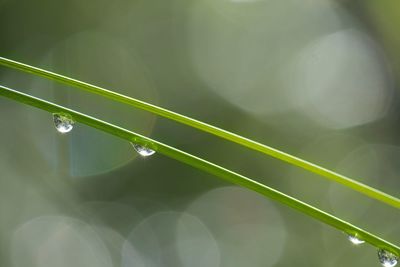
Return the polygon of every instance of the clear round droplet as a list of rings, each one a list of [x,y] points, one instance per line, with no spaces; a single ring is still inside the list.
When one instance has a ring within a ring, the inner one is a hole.
[[[381,264],[385,267],[394,267],[398,262],[398,256],[397,256],[394,254],[383,249],[379,249],[378,252],[378,257]]]
[[[155,151],[144,146],[138,144],[132,143],[131,143],[134,148],[141,156],[146,157],[153,155],[155,152]]]
[[[348,235],[348,239],[351,243],[355,245],[359,245],[365,243],[365,241],[358,238],[357,237],[356,235]]]
[[[70,132],[73,128],[74,123],[75,123],[72,118],[69,114],[61,113],[57,113],[53,114],[53,120],[56,128],[58,132],[62,133],[66,133]]]

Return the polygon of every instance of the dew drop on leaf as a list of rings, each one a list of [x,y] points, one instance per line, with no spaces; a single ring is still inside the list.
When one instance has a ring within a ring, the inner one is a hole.
[[[137,144],[131,143],[134,148],[141,156],[146,157],[153,155],[155,152],[155,151],[144,146]]]
[[[379,249],[378,252],[378,257],[381,264],[385,267],[394,267],[398,262],[398,257],[394,254],[390,252],[383,249]]]
[[[365,241],[360,239],[355,236],[357,235],[348,235],[348,239],[351,243],[355,245],[359,245],[365,243]]]
[[[75,123],[72,118],[69,114],[61,113],[57,113],[53,114],[53,120],[56,128],[58,132],[62,133],[66,133],[70,132],[73,128],[74,123]]]

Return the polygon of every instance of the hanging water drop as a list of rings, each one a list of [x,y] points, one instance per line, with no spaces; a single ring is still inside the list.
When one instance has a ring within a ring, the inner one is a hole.
[[[74,122],[72,118],[69,114],[61,113],[56,113],[54,114],[53,115],[53,120],[56,128],[58,132],[62,133],[66,133],[70,132],[73,128]]]
[[[351,243],[355,245],[359,245],[365,243],[365,241],[358,238],[357,239],[357,235],[348,235],[348,239]]]
[[[385,267],[394,267],[398,262],[398,256],[390,252],[383,249],[379,249],[378,252],[378,257],[381,264]]]
[[[155,151],[144,146],[138,144],[132,143],[131,143],[134,148],[141,156],[146,157],[153,155],[155,152]]]

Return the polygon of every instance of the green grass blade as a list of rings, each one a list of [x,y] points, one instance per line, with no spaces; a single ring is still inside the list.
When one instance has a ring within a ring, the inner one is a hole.
[[[121,102],[158,115],[198,129],[236,143],[246,147],[276,158],[309,171],[336,182],[370,197],[387,204],[396,208],[400,208],[400,199],[390,195],[372,187],[307,161],[276,149],[236,134],[191,118],[177,113],[112,91],[74,79],[55,73],[25,64],[5,58],[0,57],[0,65],[2,65],[30,73],[68,85],[89,91],[116,101]]]
[[[351,224],[323,211],[274,189],[246,177],[200,158],[167,145],[103,121],[78,112],[52,103],[14,90],[0,85],[0,95],[31,106],[53,113],[63,112],[71,115],[75,121],[79,122],[108,133],[131,142],[146,146],[164,155],[219,177],[225,180],[252,190],[281,203],[286,205],[337,229],[350,234],[356,234],[361,239],[378,248],[385,249],[397,255],[400,255],[400,247],[397,246],[381,238]]]

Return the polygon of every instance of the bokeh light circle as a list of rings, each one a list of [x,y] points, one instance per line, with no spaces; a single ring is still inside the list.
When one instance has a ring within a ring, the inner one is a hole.
[[[12,240],[12,248],[11,250],[14,266],[19,267],[29,266],[36,267],[65,267],[69,266],[80,267],[112,267],[113,265],[108,250],[102,241],[95,232],[85,223],[75,219],[61,216],[43,216],[31,220],[23,224],[14,232]]]
[[[286,241],[286,237],[287,233],[284,222],[277,208],[267,199],[255,193],[239,187],[230,186],[214,189],[202,195],[191,203],[185,211],[192,214],[200,219],[210,230],[217,242],[221,252],[221,266],[272,266],[277,263],[282,255]]]
[[[197,217],[183,213],[171,211],[162,211],[154,214],[144,220],[133,229],[123,247],[122,254],[123,267],[134,266],[168,266],[172,267],[185,266],[203,266],[218,267],[220,259],[219,249],[213,236],[204,224]]]
[[[293,76],[287,81],[288,87],[288,96],[294,104],[298,106],[300,111],[319,124],[325,127],[335,129],[349,128],[371,122],[383,117],[390,107],[393,93],[391,78],[385,64],[384,59],[372,39],[361,32],[354,29],[347,29],[325,35],[313,41],[302,50],[295,59],[293,64],[287,71]]]

